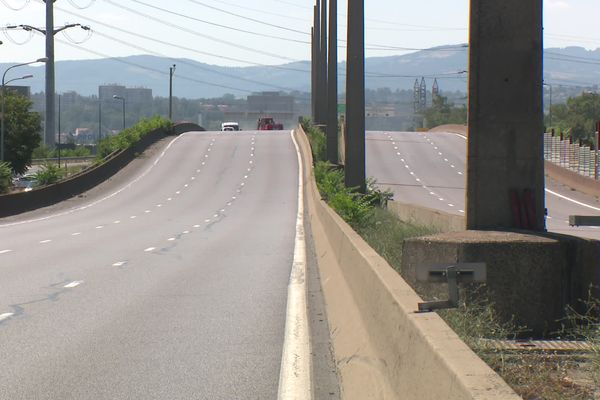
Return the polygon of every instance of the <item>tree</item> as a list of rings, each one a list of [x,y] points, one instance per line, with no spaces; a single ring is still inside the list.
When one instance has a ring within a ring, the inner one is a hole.
[[[575,141],[580,140],[585,144],[592,144],[594,141],[595,122],[600,120],[600,93],[583,92],[580,96],[568,99],[566,104],[552,105],[552,122],[555,127],[564,132]]]
[[[6,91],[5,102],[4,130],[5,160],[9,163],[12,171],[17,174],[23,174],[31,164],[31,160],[33,151],[39,144],[41,140],[40,132],[41,130],[41,118],[38,113],[29,111],[32,103],[28,98]]]
[[[466,107],[455,107],[454,104],[448,102],[447,97],[441,96],[434,97],[432,106],[426,109],[424,113],[426,128],[432,128],[436,126],[447,124],[467,124],[467,111]]]

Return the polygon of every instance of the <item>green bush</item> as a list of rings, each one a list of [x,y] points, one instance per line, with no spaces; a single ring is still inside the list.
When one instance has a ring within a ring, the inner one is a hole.
[[[11,185],[11,181],[12,171],[9,163],[5,162],[0,162],[0,193],[6,193]]]
[[[48,163],[43,165],[41,170],[35,174],[35,178],[38,185],[48,185],[58,182],[62,177],[62,171],[57,164]]]
[[[357,191],[357,188],[346,188],[344,180],[344,175],[343,171],[328,163],[323,161],[318,161],[314,168],[318,188],[324,200],[347,222],[353,227],[357,229],[365,225],[368,221],[374,209],[374,205],[371,200]]]
[[[156,116],[149,119],[142,119],[135,125],[120,132],[119,134],[107,137],[100,142],[98,148],[98,158],[101,160],[115,151],[127,149],[135,144],[143,137],[149,133],[157,129],[161,129],[170,130],[172,126],[172,122],[169,120],[158,116]]]
[[[308,137],[311,146],[313,158],[313,162],[316,163],[319,161],[327,161],[326,138],[324,133],[318,128],[313,125],[310,119],[306,118],[302,118],[301,123],[304,130]]]

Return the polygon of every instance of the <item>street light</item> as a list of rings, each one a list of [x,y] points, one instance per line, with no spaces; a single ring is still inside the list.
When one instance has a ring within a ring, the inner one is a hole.
[[[125,98],[121,96],[115,95],[113,95],[113,99],[121,100],[122,102],[123,123],[123,130],[125,130]]]
[[[169,119],[172,120],[172,84],[174,72],[175,72],[176,64],[172,64],[174,65],[170,67],[169,76],[170,74],[169,86]]]
[[[16,80],[28,79],[34,76],[32,75],[25,75],[21,77],[12,79],[8,81],[5,80],[7,72],[11,69],[36,63],[41,62],[48,62],[48,57],[44,57],[38,59],[34,61],[24,63],[16,64],[6,69],[3,74],[1,83],[0,92],[2,98],[1,105],[0,130],[0,161],[4,161],[4,131],[5,133],[4,125],[5,103],[5,87],[7,84]]]
[[[549,124],[551,128],[552,126],[552,85],[544,83],[543,82],[543,86],[547,86],[549,89],[549,115],[548,113],[549,120]]]

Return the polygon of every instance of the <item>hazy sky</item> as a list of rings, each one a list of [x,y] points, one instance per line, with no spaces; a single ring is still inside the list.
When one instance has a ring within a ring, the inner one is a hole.
[[[263,64],[279,64],[296,60],[307,60],[310,56],[309,34],[312,23],[312,1],[303,0],[56,0],[55,4],[55,27],[69,23],[80,23],[92,27],[91,36],[79,28],[72,28],[56,35],[55,60],[83,59],[141,54],[153,54],[177,58],[184,57],[212,64],[244,66],[250,63]],[[367,57],[405,54],[410,49],[419,49],[442,45],[466,43],[468,35],[468,0],[365,0]],[[600,47],[600,32],[596,32],[600,0],[544,0],[545,47],[562,47],[577,45],[592,49]],[[31,35],[23,31],[0,32],[0,62],[25,62],[44,56],[44,36],[38,33]],[[0,0],[0,26],[25,24],[41,28],[45,26],[45,4],[40,0]],[[346,0],[339,0],[339,39],[345,39]],[[345,50],[340,48],[340,59],[344,59]],[[23,7],[19,12],[11,10]]]

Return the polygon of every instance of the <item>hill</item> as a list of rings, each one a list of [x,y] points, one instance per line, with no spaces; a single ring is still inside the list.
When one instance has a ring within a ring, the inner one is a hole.
[[[145,55],[138,55],[128,57],[90,60],[62,61],[56,62],[56,89],[58,93],[74,90],[83,95],[98,94],[98,85],[115,83],[131,87],[142,87],[151,88],[155,96],[167,97],[168,93],[169,68],[173,63],[177,64],[174,80],[174,94],[179,97],[190,98],[211,98],[230,93],[241,98],[254,91],[310,91],[310,65],[308,61],[275,66],[225,67],[205,64],[189,59],[171,59]],[[373,89],[388,87],[392,89],[412,89],[416,79],[424,75],[429,89],[435,76],[438,80],[441,91],[466,91],[466,74],[468,54],[466,47],[441,47],[425,51],[420,51],[406,55],[368,58],[366,62],[366,87]],[[597,85],[600,81],[600,48],[593,51],[578,47],[550,48],[545,50],[545,81],[555,85],[561,84],[587,86]],[[44,91],[44,66],[19,68],[19,74],[33,74],[34,78],[24,81],[31,86],[34,93]],[[339,64],[341,88],[344,84],[345,64]],[[0,72],[11,65],[0,63]]]

